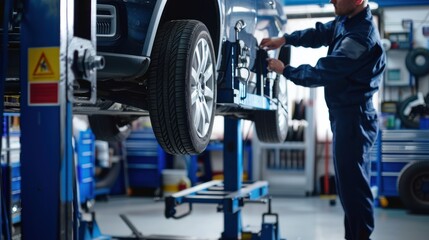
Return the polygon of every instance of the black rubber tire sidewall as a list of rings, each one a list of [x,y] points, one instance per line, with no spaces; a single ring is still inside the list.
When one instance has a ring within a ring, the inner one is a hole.
[[[216,100],[216,85],[213,89],[214,93],[213,110],[211,116],[209,129],[207,134],[202,137],[198,136],[196,129],[192,121],[193,113],[191,109],[191,93],[189,77],[192,58],[193,52],[197,43],[200,38],[205,38],[209,45],[213,64],[216,66],[214,50],[211,38],[207,29],[203,23],[195,20],[179,20],[165,23],[159,31],[156,38],[152,55],[152,63],[149,78],[149,109],[152,126],[156,137],[159,143],[166,152],[174,155],[187,154],[198,154],[205,150],[210,140],[214,120]],[[213,70],[214,77],[216,73],[214,66]]]
[[[259,140],[262,142],[271,143],[281,143],[285,141],[290,133],[288,123],[288,115],[285,109],[287,106],[287,89],[282,89],[286,91],[281,93],[282,90],[279,84],[286,84],[286,82],[279,82],[282,81],[286,81],[286,79],[276,79],[273,86],[273,97],[277,99],[277,101],[286,101],[286,102],[282,103],[278,102],[277,106],[277,110],[273,111],[256,111],[254,120],[256,132]],[[279,118],[279,114],[284,114],[286,119],[284,125],[280,126]]]
[[[405,60],[406,66],[410,73],[418,77],[423,76],[429,73],[429,50],[428,50],[424,48],[418,48],[411,50],[407,55]],[[419,65],[415,62],[418,57],[422,57],[426,60],[425,61],[423,65]]]
[[[409,164],[403,168],[398,177],[397,183],[398,191],[399,196],[404,205],[412,212],[417,213],[429,213],[429,201],[424,201],[416,197],[416,193],[413,188],[414,184],[423,177],[429,178],[429,161],[417,161]]]
[[[287,137],[289,128],[287,122],[287,115],[286,118],[286,122],[284,126],[280,126],[279,119],[279,114],[284,114],[280,112],[285,110],[280,107],[276,110],[268,111],[260,111],[256,112],[254,120],[255,124],[255,128],[257,135],[258,139],[262,142],[269,143],[281,143],[285,141]]]

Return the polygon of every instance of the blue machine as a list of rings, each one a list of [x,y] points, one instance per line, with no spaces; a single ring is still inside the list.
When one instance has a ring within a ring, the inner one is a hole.
[[[224,231],[220,238],[226,240],[233,239],[241,239],[243,232],[241,220],[241,209],[247,202],[251,202],[268,197],[268,182],[264,181],[248,182],[242,182],[243,165],[242,167],[243,151],[242,126],[242,120],[238,119],[225,117],[224,124],[225,131],[224,138],[223,164],[224,172],[224,181],[211,181],[169,196],[165,200],[166,207],[164,215],[168,218],[180,218],[191,213],[193,203],[199,203],[218,204],[223,212],[224,216]],[[219,89],[218,96],[218,102],[224,104],[239,104],[244,107],[254,108],[269,109],[272,107],[271,100],[264,96],[271,96],[269,85],[270,78],[264,79],[258,78],[256,94],[251,94],[246,92],[246,84],[240,81],[236,73],[235,69],[239,61],[239,57],[236,53],[240,45],[238,37],[235,42],[226,42],[226,43],[231,54],[226,59],[227,64],[225,84],[223,88]],[[252,234],[252,239],[258,239],[263,240],[267,239],[280,240],[278,216],[274,222],[263,222],[261,233]],[[189,203],[189,211],[182,216],[176,216],[175,207],[183,203]],[[271,201],[269,201],[269,211],[267,214],[271,215]]]
[[[218,210],[223,212],[224,216],[224,230],[221,235],[220,239],[225,240],[247,239],[254,240],[281,240],[280,235],[277,214],[271,213],[271,200],[268,201],[269,207],[269,211],[263,215],[263,221],[260,233],[249,233],[244,231],[241,220],[241,209],[246,203],[258,201],[263,202],[268,196],[268,182],[264,181],[246,182],[242,182],[243,167],[242,164],[243,154],[242,119],[231,118],[225,117],[224,125],[225,131],[223,146],[223,157],[224,181],[215,180],[204,183],[168,196],[165,199],[165,217],[168,218],[180,219],[192,213],[192,204],[217,204]],[[268,88],[261,81],[256,84],[261,87],[254,94],[246,93],[246,85],[236,77],[234,69],[238,61],[236,51],[239,47],[239,41],[235,42],[226,42],[228,51],[232,54],[227,54],[226,66],[231,66],[226,68],[225,81],[224,88],[219,90],[218,95],[218,101],[224,105],[233,104],[239,104],[244,107],[251,107],[263,109],[271,109],[270,99],[266,97],[271,95]],[[118,239],[144,239],[140,232],[138,232],[131,222],[123,214],[122,218],[134,233],[135,237],[127,237]],[[188,212],[177,215],[176,207],[183,204],[189,204]],[[274,216],[274,221],[267,221],[266,218]]]
[[[91,103],[95,102],[96,78],[95,64],[87,61],[95,58],[95,0],[60,0],[46,1],[24,0],[25,11],[21,23],[21,63],[20,67],[21,89],[21,134],[22,218],[22,239],[70,240],[75,239],[111,239],[100,232],[92,212],[77,211],[81,206],[77,197],[76,184],[77,176],[72,148],[72,103]],[[211,181],[180,192],[166,198],[165,217],[170,218],[181,218],[176,215],[175,207],[183,203],[200,203],[217,204],[224,213],[224,229],[220,239],[240,239],[243,233],[241,218],[241,209],[247,202],[258,201],[268,196],[268,183],[264,181],[242,183],[242,120],[234,118],[225,118],[224,158],[224,181]],[[226,83],[219,93],[219,102],[225,106],[229,104],[238,104],[245,108],[272,109],[273,105],[270,99],[264,96],[272,96],[259,78],[257,94],[246,93],[246,84],[236,76],[235,68],[239,60],[237,54],[240,44],[237,38],[237,42],[227,42],[231,54],[226,58]],[[252,239],[261,239],[280,240],[277,216],[274,222],[263,221],[261,233],[252,234]],[[73,86],[78,81],[87,83],[90,91],[85,98],[74,96]],[[82,214],[88,214],[92,220],[83,220]],[[137,238],[141,238],[141,234],[133,230]],[[79,18],[75,18],[77,11],[83,9],[87,11],[79,11]],[[121,217],[132,227],[125,216]],[[269,209],[268,215],[273,215]]]

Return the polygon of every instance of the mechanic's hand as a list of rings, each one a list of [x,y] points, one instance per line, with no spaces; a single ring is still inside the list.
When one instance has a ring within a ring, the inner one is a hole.
[[[277,37],[275,38],[266,38],[262,39],[260,46],[262,48],[267,50],[271,50],[276,49],[286,44],[286,41],[284,37]]]
[[[272,58],[268,58],[267,61],[267,67],[268,71],[273,71],[279,74],[283,74],[283,72],[285,68],[285,66],[283,62],[277,59]]]

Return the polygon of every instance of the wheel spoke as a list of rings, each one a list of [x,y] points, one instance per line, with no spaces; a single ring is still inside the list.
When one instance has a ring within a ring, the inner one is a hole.
[[[191,83],[192,85],[196,85],[199,77],[198,75],[198,71],[193,67],[191,69]],[[198,69],[198,64],[197,67]]]
[[[205,41],[201,41],[201,49],[202,57],[201,68],[201,72],[203,72],[206,68],[207,63],[209,58],[210,53],[208,47],[207,43]]]
[[[198,100],[198,91],[196,87],[194,86],[192,87],[191,88],[191,105],[195,105],[195,104]]]
[[[201,64],[201,59],[200,52],[197,45],[197,49],[196,47],[195,52],[196,58],[195,58],[197,62],[196,61],[197,67],[197,73],[200,72]]]
[[[199,101],[197,101],[195,110],[194,121],[194,125],[196,128],[198,133],[200,133],[199,128],[199,127],[201,120],[202,110],[203,112],[201,104]]]
[[[208,87],[205,88],[204,96],[207,102],[212,101],[214,98],[214,94],[212,90],[213,89],[211,89]]]
[[[209,80],[210,81],[211,81],[213,76],[213,64],[212,66],[211,62],[207,68],[204,73],[204,78],[207,85]]]
[[[201,127],[203,128],[202,131],[205,132],[208,130],[209,123],[208,120],[209,120],[211,115],[211,111],[207,103],[203,103],[202,105],[203,105],[202,117],[203,121],[202,120],[202,125]]]
[[[208,107],[206,103],[202,103],[203,108],[201,112],[201,120],[202,118],[201,125],[201,133],[205,133],[207,131],[206,128],[206,124],[208,117],[207,110],[208,112]]]
[[[191,78],[190,82],[191,96],[191,103],[193,106],[198,99],[198,74],[194,67],[191,67]]]

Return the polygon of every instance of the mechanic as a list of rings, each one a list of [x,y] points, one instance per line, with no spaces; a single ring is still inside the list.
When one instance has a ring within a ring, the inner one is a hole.
[[[352,240],[368,240],[374,228],[373,196],[369,185],[370,173],[370,163],[369,152],[376,138],[378,130],[377,113],[373,106],[372,99],[373,95],[378,89],[385,66],[385,53],[382,47],[378,31],[373,22],[372,15],[366,0],[330,0],[334,6],[336,16],[334,20],[326,23],[316,23],[315,28],[298,31],[279,37],[263,39],[260,46],[269,50],[278,48],[285,44],[315,48],[323,46],[329,46],[327,56],[319,59],[314,67],[305,64],[297,67],[287,66],[277,59],[267,59],[268,69],[283,75],[295,84],[307,87],[324,87],[326,101],[329,111],[329,115],[333,137],[333,154],[337,191],[345,213],[344,223],[345,229],[345,239]]]

